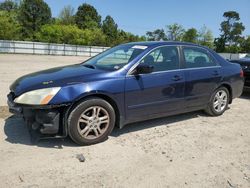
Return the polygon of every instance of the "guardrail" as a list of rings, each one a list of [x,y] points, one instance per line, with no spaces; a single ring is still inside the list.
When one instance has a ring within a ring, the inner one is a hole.
[[[46,43],[38,42],[18,41],[17,41],[0,40],[0,53],[5,53],[24,54],[28,54],[49,55],[53,55],[74,56],[86,56],[91,57],[96,55],[108,49],[108,47],[90,46],[73,45],[63,44]]]

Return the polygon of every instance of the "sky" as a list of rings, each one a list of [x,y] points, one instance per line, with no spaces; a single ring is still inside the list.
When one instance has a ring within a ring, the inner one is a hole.
[[[204,25],[205,25],[212,30],[214,37],[220,36],[220,24],[223,20],[223,12],[232,10],[237,11],[240,15],[241,20],[246,28],[243,35],[250,35],[250,0],[69,0],[45,0],[51,8],[53,16],[57,17],[64,6],[70,5],[75,8],[75,12],[80,4],[85,3],[93,5],[97,10],[103,20],[108,15],[112,16],[120,29],[139,35],[145,35],[147,31],[152,31],[159,28],[166,29],[166,25],[177,23],[183,25],[185,29],[193,27],[199,30]]]

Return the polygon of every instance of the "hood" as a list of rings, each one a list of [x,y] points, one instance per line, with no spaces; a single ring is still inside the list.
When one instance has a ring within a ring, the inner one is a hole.
[[[32,90],[45,88],[52,87],[62,87],[64,86],[91,81],[94,79],[98,79],[97,73],[98,74],[102,74],[100,73],[106,72],[105,71],[97,69],[93,69],[85,67],[80,64],[76,64],[78,65],[73,65],[54,68],[29,74],[19,78],[10,86],[10,90],[15,93],[16,97],[17,96],[25,92]]]

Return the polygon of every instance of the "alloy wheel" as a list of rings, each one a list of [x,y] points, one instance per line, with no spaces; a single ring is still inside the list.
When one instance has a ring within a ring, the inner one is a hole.
[[[215,111],[219,113],[223,111],[226,107],[227,105],[228,97],[227,93],[223,90],[219,90],[215,95],[213,102],[213,107]]]
[[[102,107],[98,106],[94,106],[88,108],[83,112],[79,118],[78,123],[78,131],[79,133],[83,138],[91,140],[94,139],[98,138],[103,135],[108,128],[110,122],[110,118],[108,112]]]

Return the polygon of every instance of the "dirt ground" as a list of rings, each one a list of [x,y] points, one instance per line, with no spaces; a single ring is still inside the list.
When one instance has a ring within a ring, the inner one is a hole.
[[[0,101],[0,152],[0,187],[129,187],[208,187],[222,187],[235,188],[242,187],[246,188],[250,187],[250,93],[246,93],[241,97],[233,101],[233,103],[223,116],[217,117],[210,117],[202,112],[196,112],[128,125],[121,130],[115,129],[109,139],[103,143],[86,147],[80,147],[76,145],[69,139],[58,139],[42,140],[38,144],[32,145],[25,125],[22,119],[12,116],[6,112],[6,107],[5,97],[8,91],[8,85],[20,75],[37,70],[67,64],[81,62],[82,57],[72,57],[9,55],[0,55],[0,84],[1,88]],[[85,162],[81,162],[76,158],[81,153],[85,158]]]

